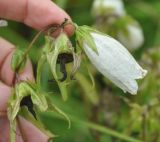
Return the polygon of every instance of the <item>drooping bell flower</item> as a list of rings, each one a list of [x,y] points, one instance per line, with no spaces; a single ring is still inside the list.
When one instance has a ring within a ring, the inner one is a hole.
[[[136,61],[126,48],[116,40],[109,36],[101,33],[89,27],[85,26],[79,26],[76,31],[77,41],[78,39],[80,45],[91,62],[97,69],[100,72],[111,81],[125,92],[128,92],[132,94],[137,94],[138,86],[136,79],[141,79],[146,75],[147,71],[143,69],[142,68]]]

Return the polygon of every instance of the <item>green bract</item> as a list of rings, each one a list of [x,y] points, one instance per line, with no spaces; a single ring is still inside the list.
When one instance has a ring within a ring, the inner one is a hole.
[[[97,48],[95,43],[91,35],[92,32],[97,32],[96,30],[90,27],[85,25],[83,26],[77,26],[76,24],[76,29],[75,33],[76,35],[76,39],[78,43],[76,44],[80,44],[76,46],[80,46],[83,50],[83,45],[85,41],[86,45],[87,43],[89,47],[98,54]]]

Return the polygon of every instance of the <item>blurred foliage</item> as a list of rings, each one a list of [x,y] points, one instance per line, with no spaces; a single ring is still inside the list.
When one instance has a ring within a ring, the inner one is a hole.
[[[145,38],[145,42],[142,47],[135,51],[133,54],[140,62],[144,68],[148,69],[149,73],[145,79],[139,82],[140,88],[138,93],[135,97],[128,94],[125,94],[119,89],[113,85],[105,78],[96,71],[94,67],[89,64],[87,66],[92,72],[96,84],[94,90],[92,87],[92,83],[83,62],[81,68],[76,76],[76,80],[71,84],[68,85],[69,97],[68,101],[64,102],[59,94],[58,90],[54,90],[55,84],[54,82],[48,83],[48,81],[51,77],[51,74],[47,65],[43,69],[42,77],[43,81],[43,89],[48,92],[54,91],[56,95],[50,94],[52,101],[70,117],[72,122],[71,129],[67,129],[67,124],[58,114],[48,113],[42,114],[42,119],[45,125],[50,131],[59,136],[53,141],[58,142],[113,142],[125,142],[123,141],[138,142],[142,141],[147,142],[160,142],[160,65],[160,0],[124,0],[127,12],[139,22],[143,29]],[[58,5],[67,11],[74,21],[80,25],[93,25],[94,19],[91,14],[92,0],[54,0]],[[14,44],[19,48],[23,49],[26,48],[32,39],[36,32],[32,29],[20,23],[9,21],[9,26],[0,29],[0,35]],[[44,43],[44,36],[42,35],[35,43],[30,53],[33,64],[35,70],[36,68],[37,61]]]

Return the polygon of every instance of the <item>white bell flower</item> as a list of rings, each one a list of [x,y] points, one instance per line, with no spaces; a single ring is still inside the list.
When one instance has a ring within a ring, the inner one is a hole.
[[[128,92],[132,94],[137,94],[138,86],[136,79],[141,79],[147,74],[147,70],[142,69],[142,68],[136,61],[126,48],[113,38],[103,34],[100,34],[96,32],[90,32],[90,36],[91,36],[95,44],[97,52],[96,53],[94,49],[93,51],[93,47],[90,47],[91,45],[87,39],[89,38],[82,37],[81,41],[83,42],[83,48],[86,54],[94,66],[106,77],[125,92]]]
[[[122,31],[118,32],[117,37],[118,40],[126,47],[130,50],[131,50],[131,51],[136,49],[140,47],[144,42],[144,37],[143,32],[140,26],[138,25],[129,24],[126,29],[127,29],[128,34],[126,34]]]
[[[98,16],[105,12],[109,12],[109,14],[114,14],[120,16],[126,15],[124,14],[126,13],[124,9],[124,5],[122,0],[94,0],[93,5],[93,12],[95,16]]]
[[[0,27],[4,27],[8,25],[8,22],[5,20],[1,20],[0,18]]]

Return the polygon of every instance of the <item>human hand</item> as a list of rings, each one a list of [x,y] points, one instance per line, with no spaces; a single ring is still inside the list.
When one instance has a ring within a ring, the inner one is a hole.
[[[47,26],[51,24],[60,24],[63,22],[65,18],[70,19],[70,17],[61,9],[49,0],[14,0],[14,2],[11,0],[0,0],[0,17],[3,18],[25,23],[27,25],[35,29],[40,30]],[[7,119],[6,113],[7,103],[8,99],[11,94],[11,86],[13,85],[13,81],[15,74],[11,68],[11,59],[15,49],[14,45],[13,45],[2,38],[0,36],[0,142],[9,142],[9,123]],[[29,142],[46,142],[49,138],[38,129],[30,123],[23,118],[19,117],[19,126],[17,126],[17,129],[16,142],[21,142],[25,141]],[[32,67],[31,62],[28,60],[26,65],[23,71],[19,74],[19,78],[22,80],[26,80],[27,79],[33,81],[34,81],[34,79]],[[65,30],[66,34],[71,35],[73,31],[73,27],[71,25],[67,25],[64,30]],[[21,137],[24,136],[23,138]],[[25,140],[24,139],[25,136]]]

